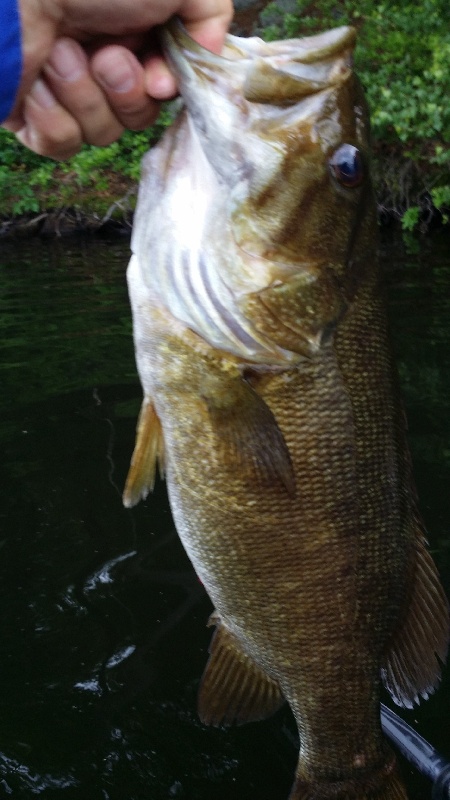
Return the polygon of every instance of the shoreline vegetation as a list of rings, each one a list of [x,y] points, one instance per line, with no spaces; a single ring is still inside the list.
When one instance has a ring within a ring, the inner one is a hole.
[[[351,24],[358,29],[358,42],[355,53],[355,68],[363,84],[371,110],[373,143],[372,169],[381,223],[399,222],[405,232],[425,232],[438,226],[450,227],[450,37],[447,0],[423,0],[418,3],[401,0],[391,3],[375,0],[278,0],[269,3],[262,0],[235,0],[236,16],[232,33],[261,36],[268,40],[310,35],[330,27]],[[125,132],[119,141],[105,148],[87,147],[67,162],[61,163],[37,156],[21,146],[10,133],[0,130],[0,238],[37,235],[50,236],[81,232],[130,233],[137,192],[141,158],[157,140],[176,114],[176,102],[165,106],[156,125],[146,131],[137,133]]]

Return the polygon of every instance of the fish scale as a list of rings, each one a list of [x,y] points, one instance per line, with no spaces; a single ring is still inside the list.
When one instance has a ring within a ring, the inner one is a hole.
[[[380,726],[380,686],[383,679],[395,702],[407,707],[436,689],[448,642],[448,606],[426,544],[417,509],[403,415],[390,349],[376,253],[375,209],[368,170],[368,119],[362,92],[349,63],[355,33],[347,27],[307,39],[268,44],[229,37],[221,57],[210,54],[190,39],[176,20],[161,33],[186,109],[148,158],[141,184],[128,277],[137,364],[145,396],[123,502],[130,507],[152,489],[158,459],[164,469],[176,530],[215,608],[209,624],[216,628],[199,692],[199,718],[212,726],[265,719],[287,700],[301,735],[299,757],[290,800],[404,800],[406,794]],[[179,215],[201,187],[199,164],[208,165],[209,204],[199,202],[198,228],[192,232]],[[207,276],[201,289],[211,294],[200,301],[191,288],[197,276]],[[214,301],[214,291],[226,283],[228,305]],[[249,344],[232,333],[242,328],[251,333]],[[207,313],[210,299],[221,324]]]

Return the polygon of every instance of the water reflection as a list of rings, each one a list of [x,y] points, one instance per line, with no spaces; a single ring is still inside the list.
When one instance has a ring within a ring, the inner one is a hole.
[[[198,681],[205,664],[210,633],[204,626],[211,607],[177,539],[163,487],[158,483],[154,496],[130,512],[123,509],[120,496],[130,457],[141,394],[136,377],[124,273],[128,257],[128,243],[86,241],[1,245],[0,348],[1,532],[0,536],[2,613],[0,621],[2,695],[0,719],[0,786],[5,794],[24,799],[34,794],[58,800],[162,800],[170,797],[225,800],[287,800],[296,758],[295,736],[288,712],[282,711],[273,720],[228,731],[207,729],[199,724],[194,707]],[[396,239],[384,242],[397,353],[405,391],[419,491],[435,557],[450,588],[449,519],[450,426],[449,417],[450,378],[447,355],[450,342],[450,264],[442,243],[410,256]],[[405,717],[450,758],[448,723],[450,692],[447,680],[438,696]],[[430,795],[429,787],[406,767],[413,799]]]

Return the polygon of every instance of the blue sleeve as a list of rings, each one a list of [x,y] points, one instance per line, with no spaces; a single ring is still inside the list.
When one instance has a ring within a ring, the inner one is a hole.
[[[13,106],[20,81],[22,66],[21,39],[21,31],[18,4],[18,0],[0,0],[0,121],[4,120],[9,114]]]

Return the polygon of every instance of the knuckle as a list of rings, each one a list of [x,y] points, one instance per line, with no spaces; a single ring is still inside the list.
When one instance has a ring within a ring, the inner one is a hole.
[[[152,114],[154,115],[148,116],[128,119],[125,124],[125,127],[132,131],[142,131],[151,126],[156,120],[157,114]]]
[[[50,157],[57,159],[65,159],[78,152],[82,143],[81,132],[75,121],[59,125],[52,125],[51,129],[34,129],[30,137],[31,148],[40,155]]]
[[[132,130],[143,130],[153,124],[157,119],[160,109],[159,104],[153,103],[146,103],[144,107],[134,107],[125,109],[123,108],[116,111],[118,117],[125,128]]]
[[[111,144],[119,138],[124,129],[123,125],[117,123],[101,130],[85,133],[84,141],[88,144],[103,147]]]

